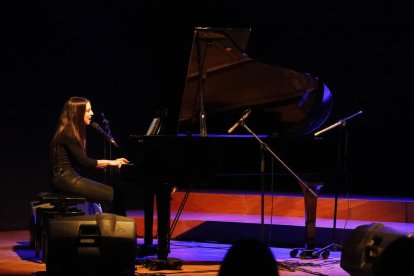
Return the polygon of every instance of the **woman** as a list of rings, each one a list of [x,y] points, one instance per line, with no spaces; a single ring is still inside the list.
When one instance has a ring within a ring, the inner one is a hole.
[[[89,169],[113,167],[119,167],[130,162],[125,158],[120,158],[113,160],[97,160],[88,157],[86,153],[86,127],[91,124],[93,113],[90,101],[82,97],[71,97],[64,105],[60,118],[60,122],[54,135],[51,143],[50,156],[52,175],[52,186],[54,190],[74,193],[85,197],[88,201],[93,202],[102,203],[106,205],[113,205],[114,195],[114,189],[109,185],[103,184],[81,176],[81,169]]]

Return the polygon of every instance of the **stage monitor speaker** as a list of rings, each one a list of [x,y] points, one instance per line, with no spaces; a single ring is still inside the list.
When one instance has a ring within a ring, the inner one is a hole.
[[[362,225],[355,228],[346,241],[342,249],[340,264],[340,266],[352,276],[366,276],[377,275],[376,272],[381,256],[385,249],[394,241],[400,238],[408,237],[408,233],[387,227],[380,223],[371,223],[373,224]]]
[[[46,269],[47,275],[86,275],[90,276],[113,275],[135,275],[136,245],[136,224],[135,219],[106,213],[101,214],[85,216],[62,217],[50,219],[48,223],[47,231],[46,260]]]

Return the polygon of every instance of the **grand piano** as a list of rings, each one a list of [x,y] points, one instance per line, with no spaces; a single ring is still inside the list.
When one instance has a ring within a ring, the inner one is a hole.
[[[154,197],[156,201],[158,214],[158,257],[164,259],[168,256],[171,231],[169,199],[172,191],[177,188],[189,191],[197,187],[218,187],[231,179],[235,182],[247,182],[256,189],[260,189],[254,180],[259,174],[261,152],[259,143],[246,130],[243,126],[239,125],[229,134],[229,128],[236,123],[248,109],[250,116],[244,121],[257,136],[269,145],[278,149],[285,146],[304,155],[307,148],[320,146],[311,136],[328,118],[334,104],[329,88],[315,76],[255,60],[246,53],[251,31],[249,28],[222,28],[196,27],[193,34],[193,39],[184,91],[182,95],[178,121],[175,133],[165,133],[165,123],[169,115],[165,110],[160,110],[149,127],[147,134],[132,134],[128,148],[129,158],[135,165],[121,168],[121,176],[125,181],[138,183],[144,187],[145,230],[144,245],[151,246],[153,241],[152,232]],[[301,171],[303,175],[312,174],[314,168],[310,167]],[[285,152],[281,159],[290,154]],[[284,171],[288,177],[294,178]],[[230,186],[226,188],[241,188]]]

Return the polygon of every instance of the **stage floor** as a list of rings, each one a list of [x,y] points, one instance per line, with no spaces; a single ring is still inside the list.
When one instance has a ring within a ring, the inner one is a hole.
[[[137,259],[136,270],[135,275],[174,275],[178,274],[193,275],[217,275],[222,261],[224,257],[231,245],[209,242],[200,242],[178,241],[172,240],[169,258],[179,258],[182,262],[182,266],[180,270],[156,270],[152,271],[142,265],[147,258],[155,258],[155,256],[149,256]],[[0,275],[46,275],[46,267],[35,256],[34,249],[28,248],[29,240],[29,232],[25,230],[18,231],[8,231],[0,232]],[[280,248],[270,247],[279,265],[279,275],[330,275],[335,276],[350,275],[340,267],[340,252],[332,251],[327,259],[320,258],[310,259],[291,258],[289,254],[292,248]],[[290,271],[283,267],[289,265]],[[140,244],[142,242],[139,238],[136,243]]]
[[[197,192],[190,195],[172,236],[170,258],[176,258],[182,261],[181,269],[151,270],[144,266],[147,258],[156,260],[156,255],[136,259],[136,275],[173,275],[177,274],[196,275],[217,275],[221,264],[231,245],[230,241],[240,239],[244,237],[259,238],[261,231],[261,214],[260,194],[234,194]],[[268,243],[279,266],[279,275],[322,275],[340,276],[349,274],[340,267],[341,251],[330,251],[329,257],[325,259],[321,257],[300,259],[296,254],[294,258],[289,255],[296,245],[305,245],[305,225],[303,195],[282,195],[274,197],[266,197],[264,220],[264,240]],[[358,198],[340,199],[338,203],[338,216],[335,222],[336,228],[333,227],[332,208],[334,201],[333,197],[320,197],[318,201],[316,228],[316,245],[320,247],[328,245],[334,241],[343,245],[350,233],[359,226],[374,223],[380,223],[392,229],[414,234],[414,199],[366,198]],[[29,248],[30,233],[26,230],[0,232],[0,275],[46,275],[46,266],[35,257],[34,249]],[[138,236],[142,236],[143,224],[143,210],[128,210],[127,216],[136,219]],[[185,193],[177,192],[173,194],[171,216],[174,217]],[[142,240],[138,237],[137,245],[143,244]]]

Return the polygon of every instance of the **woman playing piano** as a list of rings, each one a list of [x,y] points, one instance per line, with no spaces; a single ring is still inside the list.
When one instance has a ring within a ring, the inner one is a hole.
[[[98,160],[88,157],[86,151],[86,127],[91,124],[93,113],[90,101],[82,97],[71,97],[64,105],[63,109],[60,116],[60,121],[51,142],[50,149],[50,158],[52,178],[52,186],[53,190],[58,191],[68,192],[83,196],[90,202],[101,203],[105,206],[111,206],[112,210],[116,204],[117,196],[114,197],[114,187],[109,185],[92,180],[81,175],[81,169],[101,169],[109,167],[119,167],[130,162],[125,158],[118,158],[114,160]],[[113,211],[110,209],[103,211],[124,215],[124,211]]]

